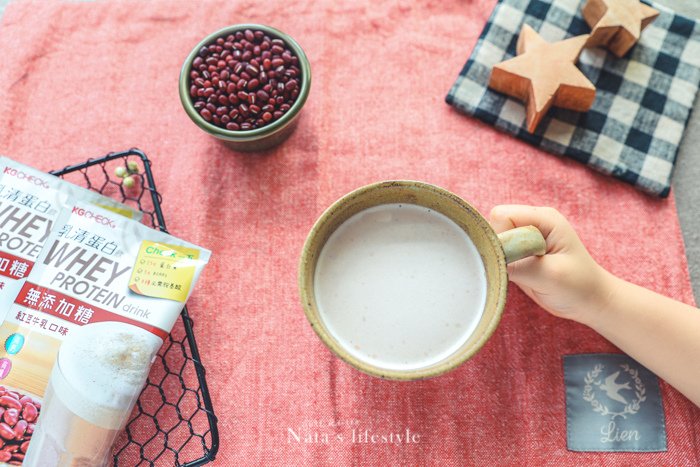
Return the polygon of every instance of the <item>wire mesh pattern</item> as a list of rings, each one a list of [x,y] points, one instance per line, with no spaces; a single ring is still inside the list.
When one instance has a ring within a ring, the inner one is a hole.
[[[146,385],[138,401],[124,432],[115,444],[114,453],[114,466],[159,466],[174,465],[186,467],[200,466],[213,460],[217,452],[219,443],[217,425],[205,377],[205,370],[200,360],[193,330],[193,323],[186,306],[170,335],[162,347],[153,365]],[[136,148],[123,152],[115,153],[50,172],[69,181],[111,197],[144,213],[143,223],[167,232],[161,208],[162,196],[157,192],[151,169],[151,163],[145,154]],[[129,162],[138,164],[139,171],[131,176],[135,183],[130,187],[125,186],[124,180],[115,175],[115,168],[126,167]]]

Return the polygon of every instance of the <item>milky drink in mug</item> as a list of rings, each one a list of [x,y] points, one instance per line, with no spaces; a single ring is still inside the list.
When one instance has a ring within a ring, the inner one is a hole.
[[[485,301],[486,281],[484,266],[477,249],[466,233],[456,224],[441,213],[423,206],[393,203],[372,207],[356,214],[344,222],[329,238],[321,252],[315,272],[315,290],[321,318],[333,337],[354,356],[382,368],[410,370],[430,366],[455,352],[472,334],[482,316]]]
[[[478,211],[456,195],[433,185],[412,181],[387,181],[363,187],[343,197],[326,210],[317,221],[306,240],[301,257],[299,280],[302,304],[311,325],[323,342],[340,358],[363,372],[388,379],[411,380],[436,376],[455,368],[477,352],[495,330],[504,307],[507,289],[506,263],[528,256],[545,254],[545,242],[540,232],[532,226],[515,229],[497,235]]]

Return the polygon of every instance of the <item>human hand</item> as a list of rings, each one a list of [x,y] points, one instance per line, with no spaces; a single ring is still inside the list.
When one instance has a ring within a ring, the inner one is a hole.
[[[595,262],[588,252],[571,225],[562,214],[553,208],[516,205],[501,205],[493,208],[490,214],[490,221],[494,229],[498,233],[517,227],[532,225],[540,230],[546,241],[546,255],[539,257],[530,257],[508,264],[509,278],[540,306],[556,316],[586,323],[591,315],[604,308],[613,291],[613,276]]]
[[[497,232],[528,225],[536,226],[546,239],[546,255],[539,257],[530,257],[511,263],[508,267],[510,279],[538,304],[554,315],[574,320],[589,326],[623,351],[661,377],[700,407],[700,314],[697,308],[664,296],[613,276],[594,261],[565,217],[554,209],[512,205],[496,206],[491,213],[491,223]]]

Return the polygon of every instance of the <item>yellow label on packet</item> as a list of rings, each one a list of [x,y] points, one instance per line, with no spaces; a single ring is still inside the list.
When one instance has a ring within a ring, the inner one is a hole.
[[[136,216],[134,211],[126,207],[121,207],[117,205],[111,205],[103,203],[93,203],[97,206],[115,213],[130,219],[134,219]]]
[[[185,302],[189,293],[195,272],[194,260],[199,258],[199,250],[176,245],[147,241],[142,241],[138,255],[130,278],[129,287],[135,293],[151,297],[162,298]]]

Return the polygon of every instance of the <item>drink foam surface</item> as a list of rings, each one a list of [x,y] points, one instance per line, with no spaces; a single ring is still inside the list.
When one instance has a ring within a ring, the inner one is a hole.
[[[314,288],[321,319],[333,337],[353,356],[381,368],[396,370],[420,369],[435,364],[452,354],[467,341],[476,328],[483,313],[487,286],[484,266],[478,250],[469,237],[457,224],[442,214],[421,206],[409,204],[385,204],[362,211],[346,221],[331,235],[321,251],[316,267]]]
[[[124,416],[124,412],[130,410],[133,400],[137,398],[148,375],[151,363],[162,342],[158,337],[149,332],[135,326],[117,322],[102,322],[87,325],[71,332],[61,346],[57,362],[63,377],[52,378],[56,394],[75,414],[88,421],[107,428],[120,424]]]

